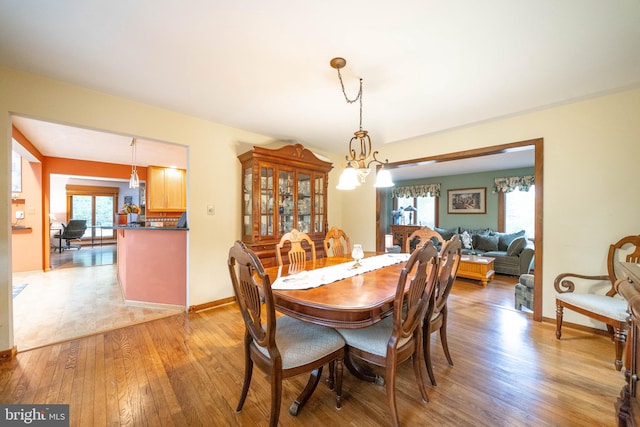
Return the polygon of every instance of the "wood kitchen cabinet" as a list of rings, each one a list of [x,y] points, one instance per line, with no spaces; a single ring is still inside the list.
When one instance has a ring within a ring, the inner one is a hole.
[[[146,191],[147,195],[146,211],[175,212],[186,212],[186,170],[182,169],[148,166],[147,171]]]
[[[333,168],[332,164],[317,158],[311,151],[298,144],[275,149],[256,147],[238,157],[242,165],[242,196],[242,239],[260,258],[265,267],[275,265],[275,246],[284,234],[295,228],[308,234],[315,243],[318,258],[324,255],[323,240],[328,227],[327,204],[328,172]]]

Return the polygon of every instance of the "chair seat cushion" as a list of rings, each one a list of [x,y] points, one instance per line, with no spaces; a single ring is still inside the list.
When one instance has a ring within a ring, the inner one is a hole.
[[[627,312],[627,302],[623,299],[603,295],[587,294],[569,292],[556,294],[556,299],[606,317],[620,321],[624,321],[630,316]]]
[[[280,352],[282,359],[283,369],[288,369],[303,365],[319,359],[338,350],[344,346],[345,342],[341,336],[334,329],[301,321],[287,316],[282,316],[276,319],[276,344]],[[265,347],[256,346],[259,351],[268,357],[269,355]]]
[[[355,329],[337,329],[344,339],[347,345],[379,356],[386,357],[387,351],[387,345],[393,331],[393,316],[389,316],[381,321],[367,328]],[[405,338],[400,340],[398,347],[400,347],[410,340],[410,338]]]

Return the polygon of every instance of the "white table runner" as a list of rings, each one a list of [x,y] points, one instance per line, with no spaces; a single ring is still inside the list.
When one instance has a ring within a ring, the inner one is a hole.
[[[410,255],[403,253],[390,253],[381,255],[365,258],[360,261],[361,266],[356,268],[352,267],[356,262],[352,261],[318,269],[303,271],[293,275],[282,277],[278,277],[272,284],[272,289],[281,290],[300,290],[313,288],[351,277],[398,263],[407,261]]]

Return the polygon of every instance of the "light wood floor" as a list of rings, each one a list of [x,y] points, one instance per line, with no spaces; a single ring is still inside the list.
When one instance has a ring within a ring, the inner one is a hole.
[[[69,403],[72,426],[139,425],[162,426],[267,425],[270,390],[268,378],[256,370],[246,403],[241,413],[235,413],[243,376],[242,340],[244,328],[236,304],[201,312],[177,315],[21,353],[12,361],[0,364],[0,403]],[[434,353],[433,360],[438,387],[429,387],[429,403],[422,404],[410,362],[399,367],[397,394],[401,424],[410,426],[616,426],[614,404],[624,381],[623,374],[613,368],[614,348],[609,338],[565,327],[561,342],[555,339],[553,324],[533,322],[529,314],[513,310],[513,280],[509,278],[483,288],[470,281],[457,281],[450,298],[449,344],[455,366],[448,367],[436,334],[432,336]],[[288,406],[303,387],[307,377],[300,376],[285,381],[280,421],[281,426],[382,426],[390,424],[384,387],[359,381],[345,370],[342,410],[336,411],[334,396],[323,381],[297,417],[288,414]]]
[[[37,271],[13,274],[13,284],[29,284],[14,299],[14,340],[19,352],[46,345],[138,323],[180,313],[183,310],[162,307],[126,305],[117,282],[115,259],[115,245],[105,245],[65,251],[51,255],[52,270],[48,272]]]

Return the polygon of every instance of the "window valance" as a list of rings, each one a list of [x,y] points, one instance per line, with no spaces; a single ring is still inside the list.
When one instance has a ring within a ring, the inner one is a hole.
[[[528,191],[531,186],[534,185],[534,176],[514,176],[516,177],[511,177],[495,178],[494,181],[495,184],[493,193],[502,192],[507,193],[518,189],[522,191]]]
[[[426,197],[430,196],[435,197],[439,197],[441,184],[437,183],[438,184],[429,184],[409,186],[400,187],[396,187],[392,188],[391,193],[391,197]]]

